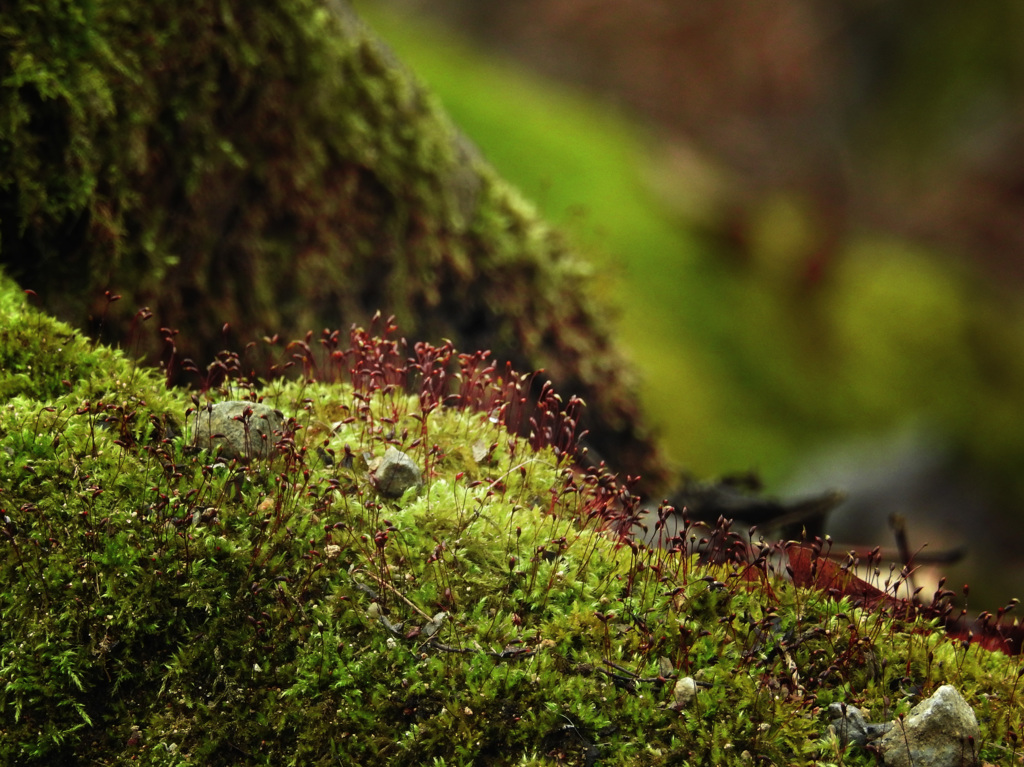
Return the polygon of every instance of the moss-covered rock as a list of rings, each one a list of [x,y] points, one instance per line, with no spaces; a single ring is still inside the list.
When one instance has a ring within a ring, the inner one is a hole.
[[[979,715],[978,755],[992,762],[1012,762],[1013,734],[1020,731],[1020,660],[956,643],[928,624],[904,622],[786,582],[763,555],[754,566],[708,566],[683,553],[626,545],[605,528],[631,500],[610,476],[576,471],[566,460],[576,404],[542,396],[532,440],[506,428],[531,413],[516,409],[527,381],[482,363],[486,358],[419,345],[406,360],[400,344],[356,331],[341,353],[351,374],[345,382],[296,381],[259,387],[234,378],[202,395],[165,387],[164,377],[27,306],[9,279],[0,280],[0,582],[0,764],[255,765],[259,764],[478,765],[869,764],[872,758],[825,736],[831,702],[855,703],[874,721],[887,720],[945,682],[954,684]],[[232,462],[194,446],[188,416],[211,401],[258,401],[285,414],[271,454]],[[424,485],[392,500],[379,493],[370,466],[390,448],[402,451],[422,469]],[[673,690],[684,676],[694,679],[694,699],[681,706]]]
[[[464,349],[489,349],[523,369],[545,369],[563,392],[581,395],[591,404],[589,429],[596,449],[623,471],[641,475],[653,487],[665,470],[642,426],[627,367],[609,339],[603,311],[591,301],[587,268],[522,199],[493,173],[408,73],[339,0],[282,0],[257,6],[246,2],[81,3],[55,1],[24,4],[4,14],[0,36],[0,167],[0,261],[57,316],[137,348],[154,362],[163,351],[158,333],[138,334],[132,313],[146,305],[155,313],[154,327],[181,330],[179,354],[204,364],[220,351],[266,336],[298,337],[308,329],[363,323],[377,311],[395,315],[410,337],[435,341],[449,337]],[[258,348],[251,363],[259,371],[267,361]]]

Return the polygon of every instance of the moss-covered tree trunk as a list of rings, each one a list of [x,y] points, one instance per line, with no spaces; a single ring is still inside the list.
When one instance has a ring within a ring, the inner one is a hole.
[[[284,0],[255,4],[240,0],[144,2],[53,0],[3,10],[0,47],[0,259],[23,286],[37,292],[48,311],[126,343],[155,359],[163,353],[158,327],[177,329],[178,354],[205,364],[220,350],[276,334],[285,339],[365,321],[377,311],[394,315],[409,340],[451,338],[461,349],[488,348],[522,369],[543,368],[564,394],[577,393],[588,402],[592,443],[618,470],[644,475],[649,488],[664,476],[661,460],[643,432],[626,368],[588,291],[587,271],[559,236],[481,160],[426,93],[341,0]],[[157,316],[142,337],[132,337],[135,311],[149,305]],[[250,351],[245,364],[266,370],[271,351],[264,344]],[[108,306],[104,291],[122,295],[122,301]]]

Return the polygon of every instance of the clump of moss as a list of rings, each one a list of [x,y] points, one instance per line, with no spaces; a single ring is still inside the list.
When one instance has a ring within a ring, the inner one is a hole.
[[[237,0],[213,5],[186,0],[156,4],[97,1],[83,9],[76,3],[27,4],[5,15],[0,61],[8,73],[0,90],[0,165],[0,259],[23,287],[35,289],[49,312],[122,344],[133,333],[130,307],[151,306],[158,327],[179,329],[182,355],[202,360],[266,335],[300,336],[307,329],[366,323],[376,311],[396,315],[407,333],[425,339],[451,338],[464,349],[485,349],[523,369],[545,369],[561,388],[590,401],[591,438],[620,469],[658,481],[666,469],[643,425],[627,366],[611,340],[604,310],[592,299],[588,267],[524,200],[487,166],[427,93],[341,1],[285,0],[258,7]],[[153,363],[162,351],[160,339],[154,333],[136,340]],[[117,307],[104,306],[103,290],[116,290],[125,297]]]
[[[932,626],[854,607],[821,591],[797,588],[775,574],[768,546],[753,546],[753,563],[703,565],[682,540],[672,549],[646,549],[612,532],[613,521],[635,508],[635,498],[608,474],[573,467],[575,403],[542,396],[539,409],[527,406],[528,379],[447,347],[413,347],[360,330],[290,346],[306,373],[299,381],[259,382],[233,376],[197,393],[165,388],[163,375],[84,338],[21,302],[5,279],[0,304],[0,387],[18,387],[0,412],[0,576],[8,586],[0,597],[0,762],[22,764],[389,764],[601,765],[714,763],[868,764],[824,734],[827,704],[841,700],[864,707],[878,720],[908,709],[915,695],[952,681],[978,710],[983,732],[980,755],[1004,762],[1022,725],[1018,689],[1022,661],[951,642]],[[240,398],[263,402],[285,413],[273,454],[246,462],[226,461],[193,446],[186,416],[206,402]],[[403,451],[423,469],[424,487],[393,501],[376,493],[369,466],[390,447]],[[697,679],[698,693],[689,707],[675,706],[674,685],[684,675]]]

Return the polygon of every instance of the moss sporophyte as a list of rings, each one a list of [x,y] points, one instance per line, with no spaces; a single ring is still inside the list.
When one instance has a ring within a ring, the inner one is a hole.
[[[815,582],[826,560],[814,549],[801,560],[783,559],[783,549],[722,527],[688,527],[667,546],[649,548],[620,534],[638,512],[638,500],[608,471],[575,463],[581,403],[489,362],[488,355],[395,340],[393,327],[311,336],[283,350],[300,377],[263,381],[244,373],[244,355],[224,354],[206,370],[196,391],[166,388],[164,372],[139,367],[120,352],[95,344],[32,308],[4,281],[0,322],[0,574],[7,585],[0,597],[0,764],[213,765],[262,764],[470,765],[871,764],[873,757],[827,734],[827,708],[834,702],[860,706],[873,721],[891,720],[946,682],[955,685],[979,715],[978,757],[993,763],[1019,763],[1021,658],[966,644],[899,600],[859,601],[848,581]],[[235,417],[243,421],[279,410],[270,449],[232,457],[198,445],[193,416],[226,401],[248,402]],[[399,498],[382,493],[373,473],[389,449],[404,454],[422,474]]]

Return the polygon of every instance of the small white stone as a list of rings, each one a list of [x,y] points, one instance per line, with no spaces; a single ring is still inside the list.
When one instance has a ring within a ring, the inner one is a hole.
[[[688,707],[695,697],[697,692],[697,685],[695,680],[688,676],[678,679],[673,690],[673,701],[668,707],[674,710],[680,710]]]

